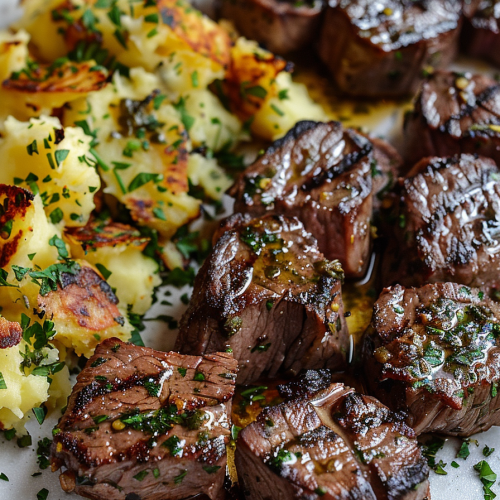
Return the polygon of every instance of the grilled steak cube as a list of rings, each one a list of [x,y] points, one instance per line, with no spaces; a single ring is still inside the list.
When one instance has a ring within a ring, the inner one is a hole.
[[[256,40],[261,43],[270,51],[277,54],[284,54],[309,46],[317,37],[324,5],[324,0],[310,0],[300,3],[293,0],[223,0],[221,8],[221,16],[234,22],[239,32],[245,37]]]
[[[239,364],[238,383],[250,383],[265,374],[273,378],[279,371],[295,373],[304,368],[340,368],[344,366],[349,339],[344,317],[341,293],[342,270],[338,261],[329,262],[318,250],[316,242],[297,219],[276,215],[269,215],[251,221],[249,216],[235,216],[228,223],[228,229],[217,242],[196,277],[191,303],[181,320],[176,349],[183,353],[196,354],[231,349]]]
[[[476,9],[468,9],[466,12],[466,17],[461,37],[462,39],[462,46],[465,52],[474,57],[486,59],[496,65],[500,65],[500,1],[496,0],[475,0]]]
[[[404,128],[405,136],[405,160],[412,164],[427,156],[449,156],[461,153],[477,154],[493,158],[498,163],[500,159],[500,85],[488,76],[457,73],[445,71],[437,71],[426,79],[415,100],[414,111],[406,115]]]
[[[327,498],[331,500],[350,499],[374,500],[378,499],[423,500],[428,494],[428,467],[422,456],[413,431],[395,414],[375,399],[358,393],[342,384],[334,383],[314,394],[303,393],[276,406],[265,408],[253,423],[239,433],[236,452],[236,467],[247,498],[266,500],[273,498],[278,500]]]
[[[398,193],[400,201],[393,224],[396,234],[393,240],[394,252],[388,252],[392,267],[388,265],[385,274],[385,284],[419,285],[429,282],[453,281],[471,286],[494,288],[499,286],[500,270],[500,170],[492,160],[470,155],[461,155],[451,158],[433,158],[421,160],[402,182]]]
[[[486,297],[483,291],[452,283],[439,283],[417,288],[405,288],[399,285],[384,290],[375,304],[372,323],[366,335],[363,347],[363,359],[370,390],[382,401],[394,410],[402,410],[407,413],[407,422],[417,433],[436,432],[452,435],[467,436],[500,424],[500,393],[497,389],[500,382],[500,304]]]
[[[453,0],[428,0],[424,1],[386,0],[375,2],[371,0],[330,0],[325,15],[319,46],[320,57],[329,69],[335,82],[341,90],[352,95],[372,97],[389,96],[402,96],[416,91],[424,69],[431,67],[445,67],[452,61],[457,51],[459,30],[461,25],[461,2]]]
[[[166,353],[121,342],[117,339],[108,339],[99,345],[83,371],[79,374],[66,411],[56,428],[52,449],[52,468],[66,468],[60,477],[62,488],[89,498],[115,500],[183,499],[199,494],[201,490],[213,500],[219,496],[225,478],[226,460],[226,446],[230,433],[230,402],[233,395],[236,375],[236,362],[230,354],[218,353],[202,356],[185,356],[172,352]]]
[[[370,243],[370,220],[372,212],[372,180],[371,169],[373,158],[373,145],[366,137],[351,129],[344,130],[338,122],[322,123],[304,121],[298,123],[286,136],[276,142],[251,166],[241,176],[229,192],[235,199],[235,211],[257,216],[269,212],[295,216],[301,220],[306,228],[318,241],[319,250],[330,260],[339,259],[347,276],[354,277],[363,275],[369,259]]]

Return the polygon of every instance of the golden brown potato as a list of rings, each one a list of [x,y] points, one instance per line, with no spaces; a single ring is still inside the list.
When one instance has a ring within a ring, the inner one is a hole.
[[[93,267],[84,261],[76,261],[79,265],[73,273],[63,273],[56,291],[51,291],[45,295],[38,295],[38,308],[45,313],[45,317],[53,322],[57,333],[56,339],[67,347],[72,347],[78,355],[90,356],[96,345],[103,339],[115,336],[125,340],[130,337],[131,327],[117,306],[118,300],[109,285]]]
[[[18,322],[13,322],[9,321],[3,317],[0,317],[0,349],[4,349],[12,347],[18,345],[22,338],[22,334],[23,332],[21,326]]]
[[[128,79],[115,72],[111,84],[102,90],[74,103],[64,113],[64,124],[82,124],[94,132],[99,143],[93,148],[98,157],[99,172],[106,183],[105,193],[112,195],[129,209],[133,218],[138,224],[151,227],[159,232],[161,244],[165,244],[180,227],[199,215],[200,201],[188,195],[188,157],[189,139],[179,112],[168,101],[165,95],[157,91],[160,85],[158,78],[140,68],[133,68]]]
[[[255,114],[263,105],[266,100],[277,95],[278,89],[276,78],[280,72],[287,70],[287,64],[284,59],[258,47],[256,43],[240,37],[231,50],[231,60],[224,84],[225,93],[230,102],[232,110],[243,120],[247,120]]]
[[[104,68],[95,65],[94,61],[81,63],[66,61],[61,64],[45,65],[33,63],[22,71],[15,72],[3,81],[2,85],[4,89],[27,93],[59,93],[80,94],[101,89],[106,84],[107,72]]]
[[[190,46],[193,51],[213,60],[222,66],[227,67],[230,61],[230,42],[228,34],[214,22],[207,22],[207,18],[191,6],[190,3],[184,0],[157,0],[158,9],[165,24],[169,25],[178,38],[182,40]]]
[[[2,202],[0,213],[0,267],[3,268],[10,264],[23,242],[23,237],[26,232],[32,231],[31,227],[24,227],[17,222],[25,220],[29,209],[31,208],[34,198],[33,194],[26,190],[17,187],[0,184],[0,199]]]
[[[96,0],[87,0],[83,2],[76,0],[30,0],[25,3],[25,14],[18,25],[28,31],[32,38],[32,46],[36,54],[41,60],[52,61],[67,54],[71,50],[83,59],[89,46],[98,46],[108,57],[115,57],[117,61],[130,67],[141,67],[153,72],[160,64],[169,70],[171,90],[181,92],[197,87],[204,88],[215,79],[223,77],[225,69],[229,63],[230,40],[227,32],[216,23],[195,9],[185,0],[159,0],[155,2],[130,2],[126,0],[117,0],[107,5],[98,5]],[[196,71],[196,84],[191,76]]]
[[[100,221],[96,220],[81,228],[72,228],[66,231],[66,239],[70,245],[71,253],[74,258],[85,259],[103,272],[109,285],[114,289],[122,307],[127,306],[135,313],[143,314],[151,307],[154,288],[159,285],[161,281],[158,274],[158,266],[154,260],[141,253],[150,240],[141,236],[137,230],[127,225],[110,221]],[[131,277],[133,276],[133,286],[129,286]]]
[[[50,65],[43,65],[30,61],[27,66],[8,75],[8,78],[4,79],[0,91],[0,115],[4,117],[11,115],[20,120],[27,120],[32,117],[37,117],[43,114],[51,115],[55,110],[70,102],[75,100],[90,92],[98,90],[106,85],[107,75],[107,70],[97,65],[92,61],[81,63],[75,63],[67,61],[60,61]]]
[[[103,221],[94,220],[88,222],[87,225],[79,228],[68,228],[65,233],[71,245],[73,243],[79,246],[86,254],[90,252],[95,251],[99,248],[110,247],[115,247],[121,245],[134,245],[139,251],[143,250],[149,241],[149,239],[140,235],[139,231],[131,226],[109,220]]]

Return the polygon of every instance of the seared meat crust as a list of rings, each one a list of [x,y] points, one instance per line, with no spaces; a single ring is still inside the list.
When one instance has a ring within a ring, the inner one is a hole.
[[[236,363],[230,354],[218,353],[201,356],[185,356],[172,352],[166,353],[121,342],[117,339],[108,339],[99,345],[83,371],[79,374],[66,411],[56,427],[52,448],[52,468],[65,467],[60,479],[63,489],[94,499],[125,500],[131,498],[145,500],[183,499],[199,494],[201,488],[211,500],[217,498],[224,482],[226,463],[226,446],[230,433],[230,403],[233,395],[236,375]]]
[[[470,155],[462,155],[451,158],[426,158],[415,166],[405,179],[401,179],[397,193],[398,199],[392,218],[393,235],[384,266],[384,284],[420,285],[429,282],[451,281],[471,286],[494,288],[499,286],[500,256],[499,238],[500,234],[500,171],[492,160]]]
[[[500,379],[500,305],[485,296],[483,291],[452,283],[440,283],[419,288],[405,288],[398,285],[384,290],[375,304],[371,327],[366,334],[363,349],[363,358],[367,381],[372,393],[392,409],[407,412],[407,422],[417,433],[436,432],[452,435],[467,436],[500,424],[500,396],[497,390]]]
[[[463,74],[446,71],[436,71],[425,80],[415,100],[414,111],[406,115],[404,127],[405,139],[405,159],[409,166],[427,156],[450,156],[461,153],[476,154],[492,158],[498,163],[500,159],[500,85],[492,79],[484,75]]]
[[[280,372],[296,373],[304,368],[343,368],[349,339],[343,313],[341,293],[342,270],[338,262],[330,262],[318,251],[316,242],[297,219],[274,215],[269,215],[253,220],[248,216],[235,215],[226,222],[226,229],[205,261],[196,278],[191,302],[181,321],[176,347],[181,353],[196,354],[231,349],[239,364],[238,383],[250,383],[265,374],[273,378]]]
[[[310,0],[303,2],[297,2],[293,0],[223,0],[221,8],[221,17],[232,20],[240,33],[247,38],[256,40],[265,46],[270,51],[277,54],[285,54],[309,46],[317,37],[324,5],[324,0]]]
[[[276,142],[251,166],[241,176],[228,193],[235,198],[235,211],[257,216],[267,213],[279,213],[289,216],[296,216],[318,241],[319,248],[329,260],[340,259],[347,277],[362,276],[367,265],[370,246],[370,220],[372,213],[372,178],[373,146],[368,138],[351,129],[344,130],[339,122],[321,123],[302,120],[286,136]]]
[[[314,393],[306,391],[274,407],[265,408],[253,423],[244,429],[239,435],[236,454],[236,464],[239,477],[248,498],[263,500],[273,499],[286,500],[303,498],[312,499],[326,498],[330,500],[349,499],[374,500],[378,499],[423,500],[428,494],[428,468],[421,454],[413,432],[400,418],[372,397],[362,395],[336,382]]]
[[[329,69],[336,84],[343,91],[354,96],[381,97],[398,97],[415,92],[422,77],[424,68],[428,71],[434,67],[446,67],[453,59],[458,49],[458,37],[461,25],[461,2],[452,0],[386,0],[375,2],[371,0],[330,0],[325,15],[319,47],[320,57]]]

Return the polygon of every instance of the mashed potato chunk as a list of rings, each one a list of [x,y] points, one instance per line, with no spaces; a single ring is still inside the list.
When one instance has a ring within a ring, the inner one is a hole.
[[[90,164],[88,158],[91,140],[80,128],[72,127],[63,128],[58,118],[45,116],[38,119],[33,118],[28,122],[21,122],[12,117],[5,120],[5,131],[0,139],[0,156],[2,157],[3,167],[0,172],[0,183],[25,187],[35,194],[39,194],[43,202],[45,211],[51,222],[57,225],[61,223],[67,226],[82,226],[87,222],[91,211],[95,208],[93,194],[100,186],[100,179],[95,169]]]

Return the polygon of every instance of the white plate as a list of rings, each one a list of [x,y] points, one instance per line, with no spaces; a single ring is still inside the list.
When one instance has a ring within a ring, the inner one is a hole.
[[[41,427],[33,418],[27,426],[33,440],[32,447],[20,449],[14,442],[5,441],[2,434],[0,438],[0,473],[5,473],[10,482],[0,481],[0,500],[35,500],[39,491],[45,488],[49,491],[48,500],[69,500],[82,498],[74,494],[68,495],[61,490],[57,473],[51,473],[49,469],[43,471],[41,476],[32,477],[33,473],[40,472],[36,458],[36,447],[38,440],[44,437],[51,437],[51,430],[60,415],[54,414],[49,417]],[[485,445],[497,449],[487,460],[492,469],[500,476],[500,428],[493,428],[488,432],[475,436],[480,446],[470,445],[471,454],[467,460],[454,458],[462,441],[455,439],[448,439],[444,449],[438,454],[437,459],[442,459],[446,464],[447,475],[437,475],[431,471],[431,491],[433,500],[483,500],[482,486],[477,475],[472,466],[483,459],[482,451]],[[175,340],[175,332],[169,331],[164,323],[147,322],[147,330],[142,334],[146,345],[163,351],[171,349]],[[398,144],[401,134],[402,111],[389,114],[374,127],[370,120],[371,132],[377,135],[385,135]],[[182,294],[190,291],[187,286],[180,290],[170,288],[171,295],[165,298],[174,306],[163,306],[159,304],[163,297],[153,307],[147,316],[154,317],[160,314],[166,314],[179,319],[186,307],[179,301]],[[20,13],[16,0],[0,0],[0,26],[8,26]],[[463,59],[456,66],[459,70],[495,71],[486,65]],[[449,463],[454,460],[461,466],[457,469],[452,468]],[[500,488],[497,484],[491,488],[500,496]],[[210,0],[197,0],[197,4],[210,3]]]

